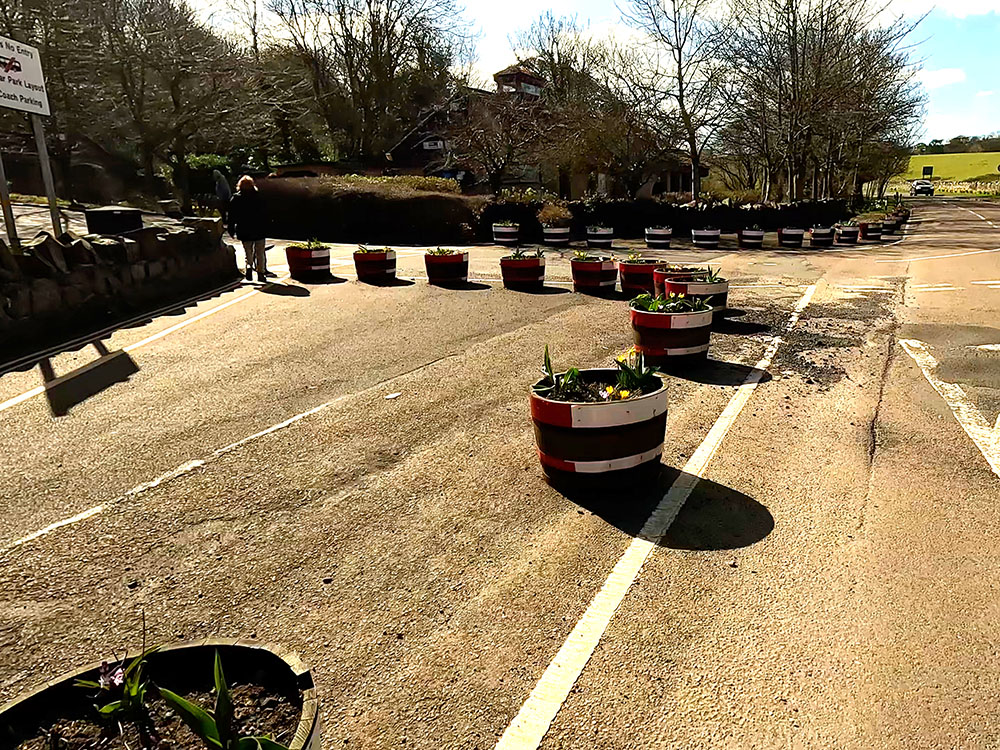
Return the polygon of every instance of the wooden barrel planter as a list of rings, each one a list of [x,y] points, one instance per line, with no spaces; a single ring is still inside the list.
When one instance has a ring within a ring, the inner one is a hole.
[[[667,280],[665,284],[665,294],[672,294],[683,295],[690,298],[703,300],[712,307],[713,321],[717,322],[723,318],[727,308],[729,285],[728,279],[714,282],[695,280]]]
[[[376,285],[390,283],[395,280],[396,266],[396,252],[388,249],[382,252],[354,252],[353,257],[359,281]]]
[[[894,236],[899,228],[899,220],[893,216],[887,216],[882,223],[882,236]]]
[[[519,239],[519,225],[506,225],[494,224],[492,228],[494,243],[503,246],[517,246]]]
[[[671,280],[692,280],[703,279],[707,274],[706,268],[692,267],[659,267],[654,269],[653,275],[654,289],[654,296],[664,296],[666,292],[666,283]]]
[[[580,403],[556,401],[531,392],[530,405],[539,459],[544,473],[552,484],[585,487],[595,483],[627,489],[636,482],[655,479],[659,472],[667,418],[667,389],[661,385],[657,391],[632,399],[598,403]],[[589,382],[614,384],[618,371],[610,369],[581,370],[580,377]]]
[[[571,259],[571,266],[574,290],[583,293],[601,296],[610,296],[614,292],[617,279],[617,270],[614,260],[605,257],[584,260],[578,259]]]
[[[711,229],[703,229],[701,230],[692,230],[692,242],[697,247],[712,249],[718,248],[721,238],[721,230]]]
[[[429,284],[447,287],[465,285],[468,281],[469,252],[446,255],[438,255],[424,254],[425,266]]]
[[[794,228],[783,228],[778,230],[778,242],[781,247],[798,248],[802,247],[805,234],[805,230]]]
[[[290,277],[298,281],[309,281],[326,279],[331,276],[330,257],[330,247],[310,247],[299,245],[290,245],[285,248],[286,259],[288,263]]]
[[[713,320],[713,311],[671,313],[663,312],[647,312],[630,307],[630,316],[636,350],[644,355],[647,362],[663,367],[687,364],[707,359]]]
[[[567,246],[570,241],[570,227],[543,227],[543,241],[545,245],[552,246]]]
[[[764,230],[746,229],[742,229],[738,231],[738,244],[740,248],[751,249],[757,249],[762,248],[765,236]]]
[[[631,298],[644,293],[654,294],[654,280],[653,275],[659,261],[652,259],[642,259],[638,260],[621,260],[618,264],[621,288],[622,292]]]
[[[882,235],[882,222],[861,222],[859,225],[859,235],[861,240],[872,242],[877,242],[881,241]]]
[[[195,692],[208,692],[212,688],[215,653],[219,652],[228,685],[254,685],[263,688],[269,695],[263,699],[291,703],[298,718],[289,725],[274,732],[274,739],[292,750],[320,750],[320,720],[317,694],[309,669],[292,653],[282,652],[254,642],[231,639],[202,639],[193,642],[169,644],[148,656],[144,674],[157,685],[185,696]],[[0,708],[0,747],[13,748],[39,737],[47,737],[49,728],[58,721],[74,721],[74,732],[84,732],[88,718],[96,714],[94,692],[75,685],[77,679],[98,680],[101,661],[70,672],[22,696]],[[104,661],[113,665],[118,659],[110,657]],[[155,711],[153,715],[162,715],[163,711]],[[162,699],[146,697],[153,702]],[[261,712],[274,711],[261,707]]]
[[[859,226],[842,226],[837,226],[836,233],[836,242],[840,244],[853,245],[857,244],[859,239]]]
[[[544,286],[545,266],[545,259],[541,257],[512,258],[507,257],[500,259],[501,273],[504,287],[512,290],[529,291],[541,290]]]
[[[647,248],[652,249],[669,249],[672,237],[672,228],[668,227],[650,227],[645,229],[645,240]]]
[[[589,248],[602,249],[610,249],[613,243],[614,233],[613,229],[604,227],[587,227],[587,244]]]
[[[810,245],[813,247],[831,247],[834,243],[835,235],[834,228],[830,227],[813,227],[810,232]]]

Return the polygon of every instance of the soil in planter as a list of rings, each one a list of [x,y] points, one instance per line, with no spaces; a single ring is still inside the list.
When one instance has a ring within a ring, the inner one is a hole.
[[[607,388],[611,386],[617,386],[617,381],[609,382],[580,382],[570,389],[564,388],[562,393],[558,395],[551,393],[537,393],[542,397],[554,401],[570,403],[611,403],[604,394]],[[660,388],[644,389],[638,388],[631,391],[632,397],[623,400],[628,401],[634,398],[651,393],[657,392]],[[615,398],[615,402],[620,400]]]
[[[234,708],[234,727],[241,736],[270,736],[285,746],[292,741],[301,715],[301,699],[299,695],[288,696],[257,685],[230,686]],[[38,736],[21,743],[14,750],[93,750],[143,750],[138,731],[133,724],[122,724],[123,733],[112,720],[102,724],[95,719],[85,718],[59,719],[49,727],[40,727]],[[153,729],[158,733],[150,745],[157,750],[204,750],[205,745],[187,726],[165,701],[156,696],[147,701]],[[215,692],[192,692],[184,694],[187,699],[208,710],[215,707]],[[54,732],[58,735],[58,742],[54,746],[49,735]]]

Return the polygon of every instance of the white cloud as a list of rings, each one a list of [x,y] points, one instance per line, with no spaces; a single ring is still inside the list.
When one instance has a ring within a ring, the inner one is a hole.
[[[943,3],[938,0],[895,0],[890,7],[893,12],[908,16],[918,16],[923,15],[933,10],[948,16],[959,18],[964,18],[992,13],[1000,13],[1000,0],[953,0],[947,3]]]
[[[987,97],[992,97],[997,93],[993,90],[983,90],[977,92],[975,96],[980,98]]]
[[[967,78],[965,70],[960,68],[943,68],[935,70],[924,70],[919,72],[918,77],[926,89],[932,90],[947,86],[965,82]]]

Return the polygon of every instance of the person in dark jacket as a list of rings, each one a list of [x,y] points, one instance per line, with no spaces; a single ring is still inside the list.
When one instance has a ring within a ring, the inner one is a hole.
[[[224,224],[228,223],[228,207],[232,197],[232,192],[228,181],[224,174],[218,169],[214,169],[212,172],[215,188],[215,192],[219,210]]]
[[[252,272],[255,267],[260,282],[266,281],[266,259],[265,255],[267,222],[266,208],[252,177],[245,175],[237,182],[237,191],[230,201],[228,216],[228,230],[231,237],[236,237],[242,242],[246,256],[246,279],[252,281]]]

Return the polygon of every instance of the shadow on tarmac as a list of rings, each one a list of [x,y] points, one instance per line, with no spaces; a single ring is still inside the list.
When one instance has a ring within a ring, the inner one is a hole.
[[[752,373],[759,373],[759,383],[769,382],[772,378],[770,373],[747,365],[711,359],[709,359],[702,364],[696,365],[687,364],[674,367],[667,365],[661,368],[665,374],[701,384],[724,386],[738,386],[743,384]]]
[[[309,290],[302,286],[281,284],[277,283],[268,283],[260,287],[261,293],[279,296],[306,297],[310,296]]]
[[[749,322],[725,318],[714,323],[712,329],[713,333],[718,333],[736,335],[753,335],[767,332],[772,330],[771,326],[765,324]]]
[[[360,283],[370,286],[379,287],[403,287],[412,286],[416,283],[410,279],[392,277],[382,281],[360,281]]]
[[[767,508],[749,496],[707,479],[700,479],[659,544],[670,549],[700,551],[729,550],[751,546],[767,537],[775,527],[775,520]],[[641,538],[643,525],[669,488],[684,472],[663,465],[656,485],[644,491],[631,491],[625,487],[606,489],[554,487],[568,500],[600,517],[611,525],[632,537]]]

